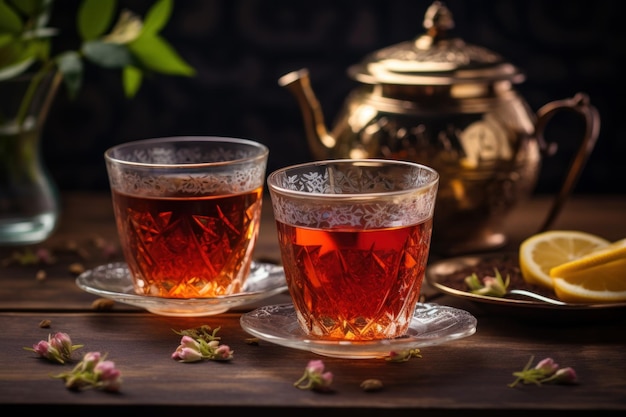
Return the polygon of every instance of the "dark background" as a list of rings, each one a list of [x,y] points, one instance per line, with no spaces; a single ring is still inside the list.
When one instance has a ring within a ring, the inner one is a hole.
[[[310,70],[313,87],[323,107],[329,128],[348,92],[357,84],[346,75],[346,69],[372,51],[422,35],[424,14],[431,0],[176,0],[172,17],[162,34],[198,72],[194,78],[159,76],[145,81],[138,95],[130,101],[123,96],[120,73],[88,65],[84,87],[73,102],[62,90],[57,97],[48,120],[43,140],[44,160],[61,190],[95,190],[108,188],[103,153],[110,146],[131,140],[174,135],[213,135],[243,137],[260,140],[271,148],[268,172],[279,167],[312,159],[305,141],[300,111],[293,96],[276,84],[280,75],[304,67]],[[483,46],[499,53],[526,72],[526,81],[516,87],[534,111],[551,100],[571,97],[579,91],[587,93],[601,116],[600,136],[574,193],[626,193],[624,91],[626,30],[619,0],[471,0],[450,0],[446,2],[456,21],[455,34],[469,43]],[[544,158],[536,193],[555,193],[583,135],[579,121],[566,116],[554,117],[546,138],[559,144],[557,156]],[[78,0],[57,0],[52,25],[61,29],[55,48],[78,48],[74,21]],[[144,15],[151,2],[143,0],[120,0],[120,5]]]

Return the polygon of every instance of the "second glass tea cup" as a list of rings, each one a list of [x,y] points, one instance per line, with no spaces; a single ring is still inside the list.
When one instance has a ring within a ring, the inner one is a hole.
[[[105,156],[118,232],[124,256],[131,274],[135,292],[141,295],[171,298],[203,298],[230,295],[241,291],[251,268],[252,256],[259,230],[265,173],[269,150],[265,145],[246,139],[204,136],[182,136],[141,140],[118,145],[106,150]]]
[[[314,162],[282,168],[270,174],[267,183],[271,198],[285,275],[299,325],[308,337],[333,340],[374,340],[402,337],[408,329],[418,301],[430,250],[433,214],[439,179],[438,173],[431,168],[417,163],[394,160],[362,159],[345,159]]]

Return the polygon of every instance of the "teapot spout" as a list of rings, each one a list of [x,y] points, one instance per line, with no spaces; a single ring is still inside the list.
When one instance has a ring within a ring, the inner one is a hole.
[[[325,124],[322,109],[311,87],[309,73],[307,69],[301,69],[286,74],[279,78],[278,83],[280,86],[285,88],[293,94],[297,100],[302,113],[307,140],[310,149],[314,157],[318,159],[328,159],[336,145],[336,139],[329,134]]]

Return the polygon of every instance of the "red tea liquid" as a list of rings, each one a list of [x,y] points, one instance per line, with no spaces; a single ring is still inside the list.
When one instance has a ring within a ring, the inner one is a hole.
[[[406,333],[418,301],[428,257],[432,227],[432,218],[422,223],[403,227],[369,230],[324,230],[296,227],[277,222],[278,236],[289,289],[301,325],[312,335],[327,339],[369,340],[399,337]]]
[[[183,298],[212,297],[240,292],[250,269],[252,251],[258,234],[262,197],[262,187],[251,192],[237,195],[218,196],[151,198],[131,196],[113,190],[112,195],[121,245],[130,270],[134,278],[135,290],[138,294],[172,298]]]

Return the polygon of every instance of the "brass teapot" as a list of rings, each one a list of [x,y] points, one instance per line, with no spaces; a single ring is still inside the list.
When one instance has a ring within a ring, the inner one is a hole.
[[[347,98],[332,130],[327,130],[320,105],[311,87],[308,69],[303,69],[283,75],[278,82],[295,96],[302,112],[309,147],[315,159],[362,158],[387,158],[411,160],[433,167],[440,173],[440,185],[435,208],[432,248],[435,253],[448,255],[493,250],[503,247],[508,242],[503,227],[507,217],[518,203],[532,194],[538,180],[542,157],[556,153],[556,143],[547,143],[542,135],[548,122],[559,110],[572,110],[585,118],[585,130],[582,142],[548,214],[538,232],[549,229],[574,186],[595,144],[599,131],[599,115],[584,92],[573,97],[544,104],[535,115],[513,86],[526,78],[521,71],[498,54],[485,48],[469,44],[451,34],[454,23],[452,15],[443,2],[434,1],[425,13],[423,34],[414,39],[384,48],[369,55],[361,62],[348,69],[348,75],[359,83]]]

